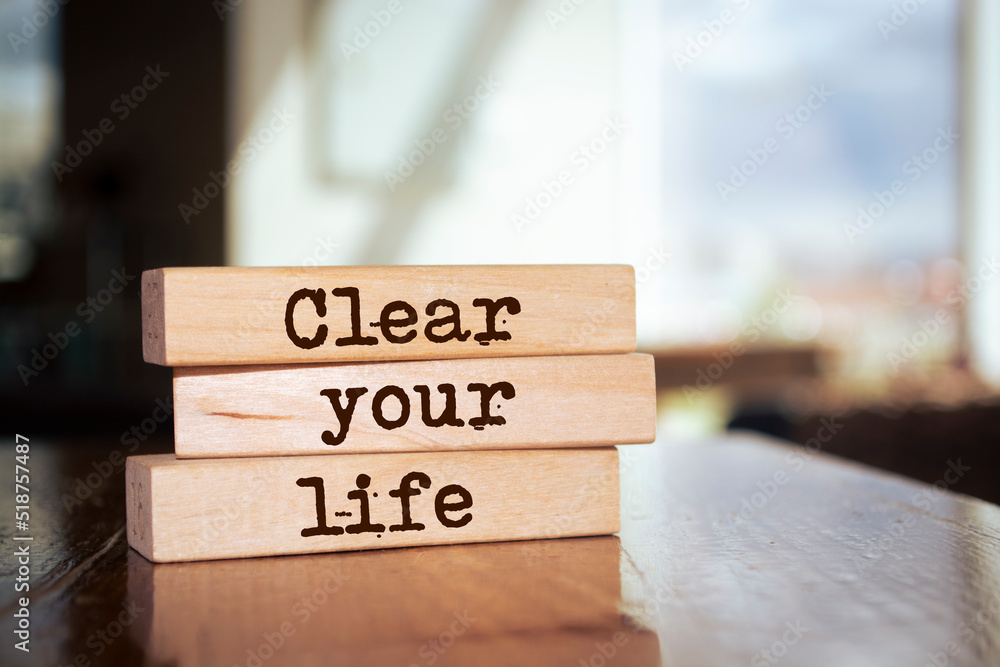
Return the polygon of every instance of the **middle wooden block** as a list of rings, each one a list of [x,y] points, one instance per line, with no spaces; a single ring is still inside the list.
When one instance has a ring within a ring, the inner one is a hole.
[[[178,458],[234,457],[453,450],[580,447],[652,442],[655,437],[655,380],[652,356],[640,354],[494,358],[376,363],[223,367],[179,367],[174,370],[175,453]]]

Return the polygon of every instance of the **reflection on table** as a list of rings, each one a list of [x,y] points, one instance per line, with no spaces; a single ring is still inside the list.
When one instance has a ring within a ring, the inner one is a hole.
[[[397,549],[361,552],[185,563],[153,564],[132,550],[128,555],[128,596],[147,612],[132,628],[133,638],[154,661],[185,666],[210,665],[477,665],[576,665],[581,664],[659,665],[657,636],[621,614],[620,542],[614,537],[587,538]]]

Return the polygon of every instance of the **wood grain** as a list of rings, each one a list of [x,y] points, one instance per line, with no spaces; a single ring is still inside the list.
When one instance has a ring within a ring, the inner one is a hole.
[[[126,467],[127,536],[130,544],[150,560],[160,562],[354,550],[390,547],[608,534],[619,530],[618,454],[614,448],[591,449],[463,452],[179,460],[172,454],[129,457]],[[323,479],[325,517],[318,517],[317,478]],[[367,531],[353,532],[364,523],[363,500],[356,496],[363,493],[370,507]],[[406,486],[420,494],[408,496],[409,518],[407,522],[402,489]],[[320,526],[340,530],[343,534],[310,534]],[[407,484],[401,480],[414,473],[426,475]]]
[[[179,458],[425,451],[443,450],[578,447],[652,442],[655,437],[656,394],[652,358],[645,354],[471,359],[382,363],[279,366],[176,368],[174,374],[175,452]],[[502,395],[503,383],[509,383],[513,396]],[[365,391],[350,401],[347,397],[361,389]]]
[[[143,353],[147,362],[171,366],[302,363],[630,352],[635,350],[635,284],[633,267],[615,265],[533,266],[239,268],[235,267],[165,268],[142,273]],[[334,292],[356,287],[356,296]],[[292,326],[285,325],[290,310]]]

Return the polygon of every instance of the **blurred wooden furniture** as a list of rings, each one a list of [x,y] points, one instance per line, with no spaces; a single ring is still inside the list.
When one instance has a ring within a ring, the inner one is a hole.
[[[731,385],[746,394],[764,391],[770,393],[787,386],[789,380],[817,377],[819,373],[820,348],[814,345],[787,346],[744,345],[737,343],[707,347],[681,347],[641,351],[653,355],[658,389],[681,389],[686,386],[702,391],[711,386]]]
[[[819,403],[806,415],[792,415],[793,425],[785,432],[788,439],[802,443],[814,436],[822,420],[834,415],[844,428],[836,439],[823,447],[827,452],[932,484],[939,480],[947,469],[947,460],[960,461],[973,467],[948,489],[994,503],[1000,503],[1000,486],[995,475],[1000,466],[1000,397],[988,394],[961,400],[961,391],[954,382],[946,385],[939,380],[938,384],[953,389],[950,402],[923,400],[898,400],[890,405],[865,405],[842,407]]]
[[[12,650],[15,559],[3,558],[0,664],[9,665],[206,665],[219,666],[332,665],[736,665],[996,665],[1000,659],[1000,507],[837,459],[745,435],[701,443],[622,447],[622,536],[438,547],[192,563],[152,564],[126,546],[124,538],[124,481],[121,471],[110,474],[78,505],[68,502],[81,480],[108,460],[108,449],[93,443],[32,444],[32,504],[31,655]],[[14,533],[12,512],[0,519],[6,536]],[[12,485],[3,486],[4,507],[13,507]],[[170,449],[165,443],[141,453]]]

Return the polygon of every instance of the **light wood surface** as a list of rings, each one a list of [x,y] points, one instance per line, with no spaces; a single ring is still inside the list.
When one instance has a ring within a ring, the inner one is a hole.
[[[618,453],[614,448],[593,449],[457,452],[180,460],[171,454],[129,457],[126,467],[126,499],[129,544],[155,562],[326,552],[406,546],[611,534],[619,529]]]
[[[984,666],[1000,664],[1000,507],[947,491],[953,459],[940,460],[940,484],[936,487],[823,454],[818,440],[811,449],[788,446],[757,436],[731,435],[722,441],[701,445],[622,448],[622,543],[637,571],[622,578],[624,608],[659,633],[664,665],[777,665],[781,667],[913,665]],[[995,471],[963,458],[964,475],[995,475]],[[850,430],[841,430],[833,438],[852,438]]]
[[[409,362],[281,366],[176,368],[174,374],[175,454],[180,458],[431,451],[439,450],[579,447],[652,442],[655,436],[656,394],[652,358],[646,354],[471,359]]]
[[[624,265],[551,266],[351,267],[275,268],[165,268],[142,273],[143,349],[145,361],[170,366],[300,363],[633,352],[635,348],[635,284],[633,267]]]

